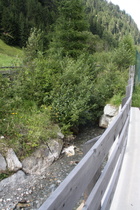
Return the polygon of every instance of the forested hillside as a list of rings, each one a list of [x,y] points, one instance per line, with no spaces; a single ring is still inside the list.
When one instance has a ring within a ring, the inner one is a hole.
[[[124,11],[120,11],[119,7],[112,4],[104,0],[24,0],[0,0],[0,36],[7,44],[23,47],[23,55],[20,62],[21,66],[19,73],[15,75],[14,79],[5,78],[0,75],[0,136],[5,137],[0,139],[0,145],[12,146],[21,158],[30,153],[41,144],[45,144],[47,140],[57,137],[57,132],[61,130],[66,136],[74,133],[78,133],[82,126],[98,124],[99,117],[101,116],[104,105],[110,101],[118,105],[125,92],[125,88],[128,77],[128,67],[135,64],[135,52],[140,40],[140,34],[134,21]]]
[[[21,47],[25,45],[29,35],[31,28],[35,27],[44,31],[45,31],[47,34],[49,30],[52,23],[56,20],[57,12],[57,3],[60,1],[54,0],[4,0],[0,0],[0,33],[1,39],[2,39],[7,43],[11,45],[16,45],[21,46]]]
[[[46,40],[45,44],[47,45],[48,38],[47,36],[51,29],[52,24],[54,24],[56,20],[59,15],[59,7],[60,3],[63,3],[63,0],[4,0],[0,0],[0,38],[3,39],[7,43],[11,45],[16,45],[21,47],[25,45],[30,33],[31,28],[35,27],[42,30],[45,33],[44,38]],[[81,0],[85,5],[85,9],[88,21],[90,25],[90,30],[93,34],[97,34],[101,39],[106,40],[109,45],[117,46],[117,41],[121,39],[126,34],[130,33],[134,39],[137,45],[140,41],[140,34],[136,25],[132,18],[123,11],[120,10],[118,6],[113,5],[111,2],[109,3],[105,0]],[[75,12],[81,12],[76,9],[74,8]]]
[[[105,0],[85,0],[87,8],[87,12],[90,24],[90,30],[91,30],[93,34],[98,34],[101,38],[105,40],[111,45],[113,44],[115,46],[120,39],[125,35],[129,34],[130,33],[134,39],[137,45],[140,41],[140,33],[137,27],[137,26],[131,16],[120,10],[119,6],[112,4],[111,2],[109,3]]]

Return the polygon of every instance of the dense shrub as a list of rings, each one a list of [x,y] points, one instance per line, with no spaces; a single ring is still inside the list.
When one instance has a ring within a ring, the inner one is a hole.
[[[100,108],[98,112],[97,110],[102,105],[98,103],[98,97],[95,93],[95,81],[97,73],[94,60],[93,61],[93,56],[82,55],[76,60],[68,58],[64,59],[62,63],[63,67],[63,73],[59,77],[59,78],[55,83],[54,87],[50,93],[49,97],[44,98],[44,102],[48,105],[51,101],[52,111],[52,115],[53,119],[63,127],[63,130],[67,130],[72,127],[76,127],[82,124],[86,124],[88,121],[92,121],[92,122],[96,120],[99,114]]]
[[[4,142],[1,138],[2,143],[14,147],[15,151],[22,156],[29,154],[34,148],[38,147],[41,143],[45,143],[49,139],[54,137],[59,129],[58,124],[63,132],[67,134],[74,130],[78,130],[79,126],[89,123],[97,123],[98,118],[100,117],[104,106],[112,97],[117,99],[124,95],[128,74],[128,64],[134,63],[134,49],[130,39],[125,39],[119,47],[109,52],[97,52],[93,54],[91,52],[91,47],[89,52],[81,52],[81,55],[76,58],[66,56],[62,57],[62,53],[58,51],[54,54],[49,50],[43,54],[41,44],[41,31],[37,31],[34,29],[24,51],[23,68],[14,80],[11,80],[7,78],[0,77],[0,87],[2,91],[0,93],[0,135],[5,137]],[[119,54],[122,49],[125,57],[125,62],[123,61],[124,57]]]
[[[130,36],[126,36],[120,41],[119,46],[118,48],[114,50],[113,61],[119,69],[119,70],[128,68],[130,65],[134,65],[135,63],[135,56],[136,50],[134,46],[133,40]]]

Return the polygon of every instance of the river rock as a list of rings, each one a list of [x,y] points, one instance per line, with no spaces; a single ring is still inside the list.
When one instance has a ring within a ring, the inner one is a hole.
[[[110,104],[107,104],[104,108],[104,115],[111,117],[113,117],[117,115],[118,111],[119,108]]]
[[[34,152],[31,156],[26,158],[22,161],[23,169],[26,173],[31,174],[41,175],[49,165],[53,162],[55,158],[54,157],[50,151],[48,147],[49,146],[43,145],[42,144],[41,148],[40,148]]]
[[[111,117],[107,116],[104,114],[103,114],[100,119],[99,123],[99,127],[103,128],[107,128],[113,120],[115,117]]]
[[[63,134],[60,132],[58,132],[57,135],[59,139],[64,139],[64,134]]]
[[[4,172],[5,170],[6,172],[6,167],[7,165],[5,159],[0,152],[0,173]]]
[[[51,152],[55,159],[58,159],[62,149],[63,145],[63,141],[59,139],[55,140],[52,140],[48,142],[48,146]]]
[[[72,145],[68,147],[63,149],[62,153],[65,153],[67,157],[69,157],[75,155],[75,151],[76,147],[73,145]]]
[[[16,171],[22,168],[22,166],[21,162],[20,162],[12,148],[11,148],[9,149],[8,149],[6,158],[8,169],[11,171]]]
[[[8,187],[9,190],[9,185],[11,189],[18,185],[19,183],[21,184],[26,178],[26,176],[24,172],[20,170],[18,172],[7,178],[3,179],[0,183],[0,191],[2,191],[4,189],[6,191],[5,187],[6,188]]]
[[[38,149],[29,157],[23,160],[22,165],[23,165],[23,169],[26,173],[31,174],[41,175],[53,162],[55,160],[58,158],[60,153],[62,149],[63,144],[61,140],[60,139],[58,140],[52,140],[47,144],[49,145],[43,145]]]
[[[1,200],[0,205],[0,209],[10,210],[11,209],[17,209],[16,207],[17,203],[26,199],[25,196],[26,196],[32,193],[33,188],[36,184],[37,177],[34,175],[27,175],[21,170],[19,170],[19,171],[15,173],[7,178],[3,179],[0,183],[0,196]]]
[[[101,117],[99,121],[99,127],[106,128],[107,128],[114,119],[118,113],[119,108],[115,106],[108,104],[104,107],[104,113]]]

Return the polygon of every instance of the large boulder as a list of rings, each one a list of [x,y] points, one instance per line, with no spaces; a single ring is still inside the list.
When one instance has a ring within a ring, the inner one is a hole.
[[[114,117],[110,117],[104,114],[103,114],[100,119],[99,123],[99,127],[103,128],[107,128],[115,118],[115,115]]]
[[[9,148],[7,152],[6,159],[9,172],[10,171],[17,171],[22,168],[22,166],[21,162],[20,162],[12,148],[10,148],[10,150]]]
[[[63,141],[59,139],[57,139],[49,141],[47,145],[43,145],[38,149],[29,157],[23,160],[22,165],[23,165],[23,169],[26,173],[31,174],[41,175],[53,162],[55,160],[58,158],[60,153],[62,149],[63,143]]]
[[[63,145],[63,141],[59,139],[55,140],[52,140],[48,142],[48,146],[52,154],[55,159],[58,159],[62,149]]]
[[[103,114],[100,119],[99,122],[99,127],[103,128],[107,128],[109,124],[110,118],[111,117],[107,117],[107,116]]]
[[[8,177],[8,178],[3,179],[0,183],[0,191],[5,188],[7,187],[8,189],[10,185],[11,188],[15,188],[15,186],[18,186],[16,185],[23,183],[26,178],[26,176],[24,172],[20,170],[18,172],[13,174],[13,175]]]
[[[99,121],[99,127],[106,128],[107,128],[114,119],[118,113],[119,109],[118,107],[108,104],[104,107],[104,113],[101,117]]]
[[[3,158],[2,154],[0,154],[0,173],[4,172],[5,171],[6,171],[7,164],[4,157]]]
[[[48,147],[49,146],[44,145],[42,146],[31,155],[31,156],[26,158],[22,161],[23,169],[26,173],[31,174],[41,175],[49,165],[51,165],[55,158],[54,157],[50,151]]]
[[[17,208],[16,205],[21,201],[26,202],[26,200],[25,196],[31,194],[33,189],[37,182],[37,177],[34,175],[27,175],[22,171],[20,170],[15,173],[7,178],[3,179],[0,183],[0,209],[6,210],[15,209],[25,209],[24,207],[22,208]],[[27,204],[29,204],[28,202]]]
[[[113,117],[117,115],[118,113],[119,108],[110,104],[107,104],[104,108],[104,115],[111,117]]]

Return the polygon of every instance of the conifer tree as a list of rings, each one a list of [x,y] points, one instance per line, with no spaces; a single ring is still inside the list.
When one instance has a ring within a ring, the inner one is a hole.
[[[50,45],[51,50],[54,52],[61,52],[62,57],[63,56],[71,56],[76,58],[81,52],[83,50],[86,48],[86,43],[87,37],[85,32],[88,30],[88,23],[85,17],[86,17],[84,10],[84,8],[81,0],[62,0],[59,12],[60,16],[56,22],[53,36],[52,41]]]

